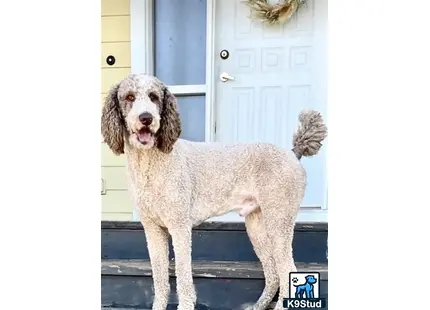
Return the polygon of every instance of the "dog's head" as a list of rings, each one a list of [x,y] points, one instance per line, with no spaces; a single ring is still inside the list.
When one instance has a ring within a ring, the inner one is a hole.
[[[118,155],[124,153],[124,139],[126,139],[131,147],[138,149],[149,149],[156,147],[165,153],[171,152],[173,145],[177,140],[181,133],[181,124],[175,98],[161,81],[153,76],[132,74],[127,77],[116,85],[111,88],[104,104],[102,113],[101,124],[101,129],[104,140],[113,152]]]
[[[313,275],[309,275],[305,277],[307,283],[311,284],[315,284],[317,281]]]

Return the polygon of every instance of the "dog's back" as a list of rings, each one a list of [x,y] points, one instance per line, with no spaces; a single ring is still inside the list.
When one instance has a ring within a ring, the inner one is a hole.
[[[193,222],[198,223],[212,217],[222,215],[237,209],[241,209],[242,203],[248,211],[244,211],[243,216],[249,214],[253,209],[248,206],[252,205],[259,206],[262,201],[285,197],[289,193],[296,200],[302,199],[306,182],[305,172],[295,154],[291,151],[282,149],[270,143],[243,143],[237,144],[201,143],[184,140],[177,140],[172,153],[178,159],[173,161],[180,166],[180,170],[189,195],[192,202],[192,210]]]

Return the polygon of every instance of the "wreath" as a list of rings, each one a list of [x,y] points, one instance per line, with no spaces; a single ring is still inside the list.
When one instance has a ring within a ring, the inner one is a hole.
[[[280,24],[285,22],[289,20],[294,13],[304,4],[305,4],[306,0],[284,0],[281,2],[274,4],[269,4],[267,0],[243,0],[242,2],[251,9],[251,18],[256,19],[268,24]]]

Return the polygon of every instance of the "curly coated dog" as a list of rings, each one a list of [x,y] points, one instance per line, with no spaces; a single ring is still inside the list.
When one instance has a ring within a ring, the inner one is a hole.
[[[168,250],[168,235],[172,237],[176,265],[177,291],[180,310],[194,309],[196,297],[192,274],[191,241],[192,227],[210,218],[235,211],[245,217],[246,229],[257,256],[261,262],[265,277],[265,288],[252,309],[265,309],[280,287],[280,297],[275,309],[282,309],[282,297],[287,297],[289,291],[288,280],[289,272],[296,270],[292,254],[292,244],[295,221],[306,188],[306,173],[300,162],[300,157],[316,155],[328,132],[319,112],[312,111],[301,111],[299,127],[293,138],[293,150],[283,150],[269,143],[229,144],[192,142],[180,139],[181,123],[175,98],[161,81],[153,76],[132,74],[111,88],[103,108],[101,120],[101,131],[105,142],[116,155],[125,154],[128,165],[129,188],[145,231],[152,269],[155,293],[153,309],[166,309],[169,295]]]

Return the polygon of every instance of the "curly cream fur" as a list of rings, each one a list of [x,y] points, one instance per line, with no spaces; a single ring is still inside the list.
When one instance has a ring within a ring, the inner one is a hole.
[[[282,309],[282,297],[288,297],[288,273],[296,270],[292,253],[292,244],[295,221],[306,188],[306,173],[294,152],[281,149],[269,143],[241,144],[200,143],[179,139],[180,125],[175,99],[158,79],[144,75],[133,75],[119,84],[116,104],[126,122],[123,128],[114,128],[108,124],[122,124],[118,122],[102,124],[102,132],[109,146],[118,154],[117,143],[112,138],[123,132],[124,151],[127,158],[130,189],[146,234],[153,275],[155,293],[153,309],[166,309],[169,291],[168,272],[168,233],[172,236],[176,265],[177,286],[180,310],[194,309],[196,298],[191,269],[191,232],[193,227],[212,217],[222,215],[234,210],[244,215],[248,234],[264,270],[265,280],[264,291],[252,309],[266,309],[280,286],[280,297],[275,309]],[[130,90],[137,94],[136,105],[152,111],[162,111],[153,118],[160,117],[160,125],[155,134],[157,141],[151,148],[140,146],[133,135],[133,108],[121,100]],[[307,130],[298,131],[295,138],[296,151],[299,156],[318,152],[314,145],[321,142],[321,124],[313,111],[302,114],[301,126]],[[144,94],[155,91],[164,98],[152,106]],[[108,116],[113,107],[104,109]]]

